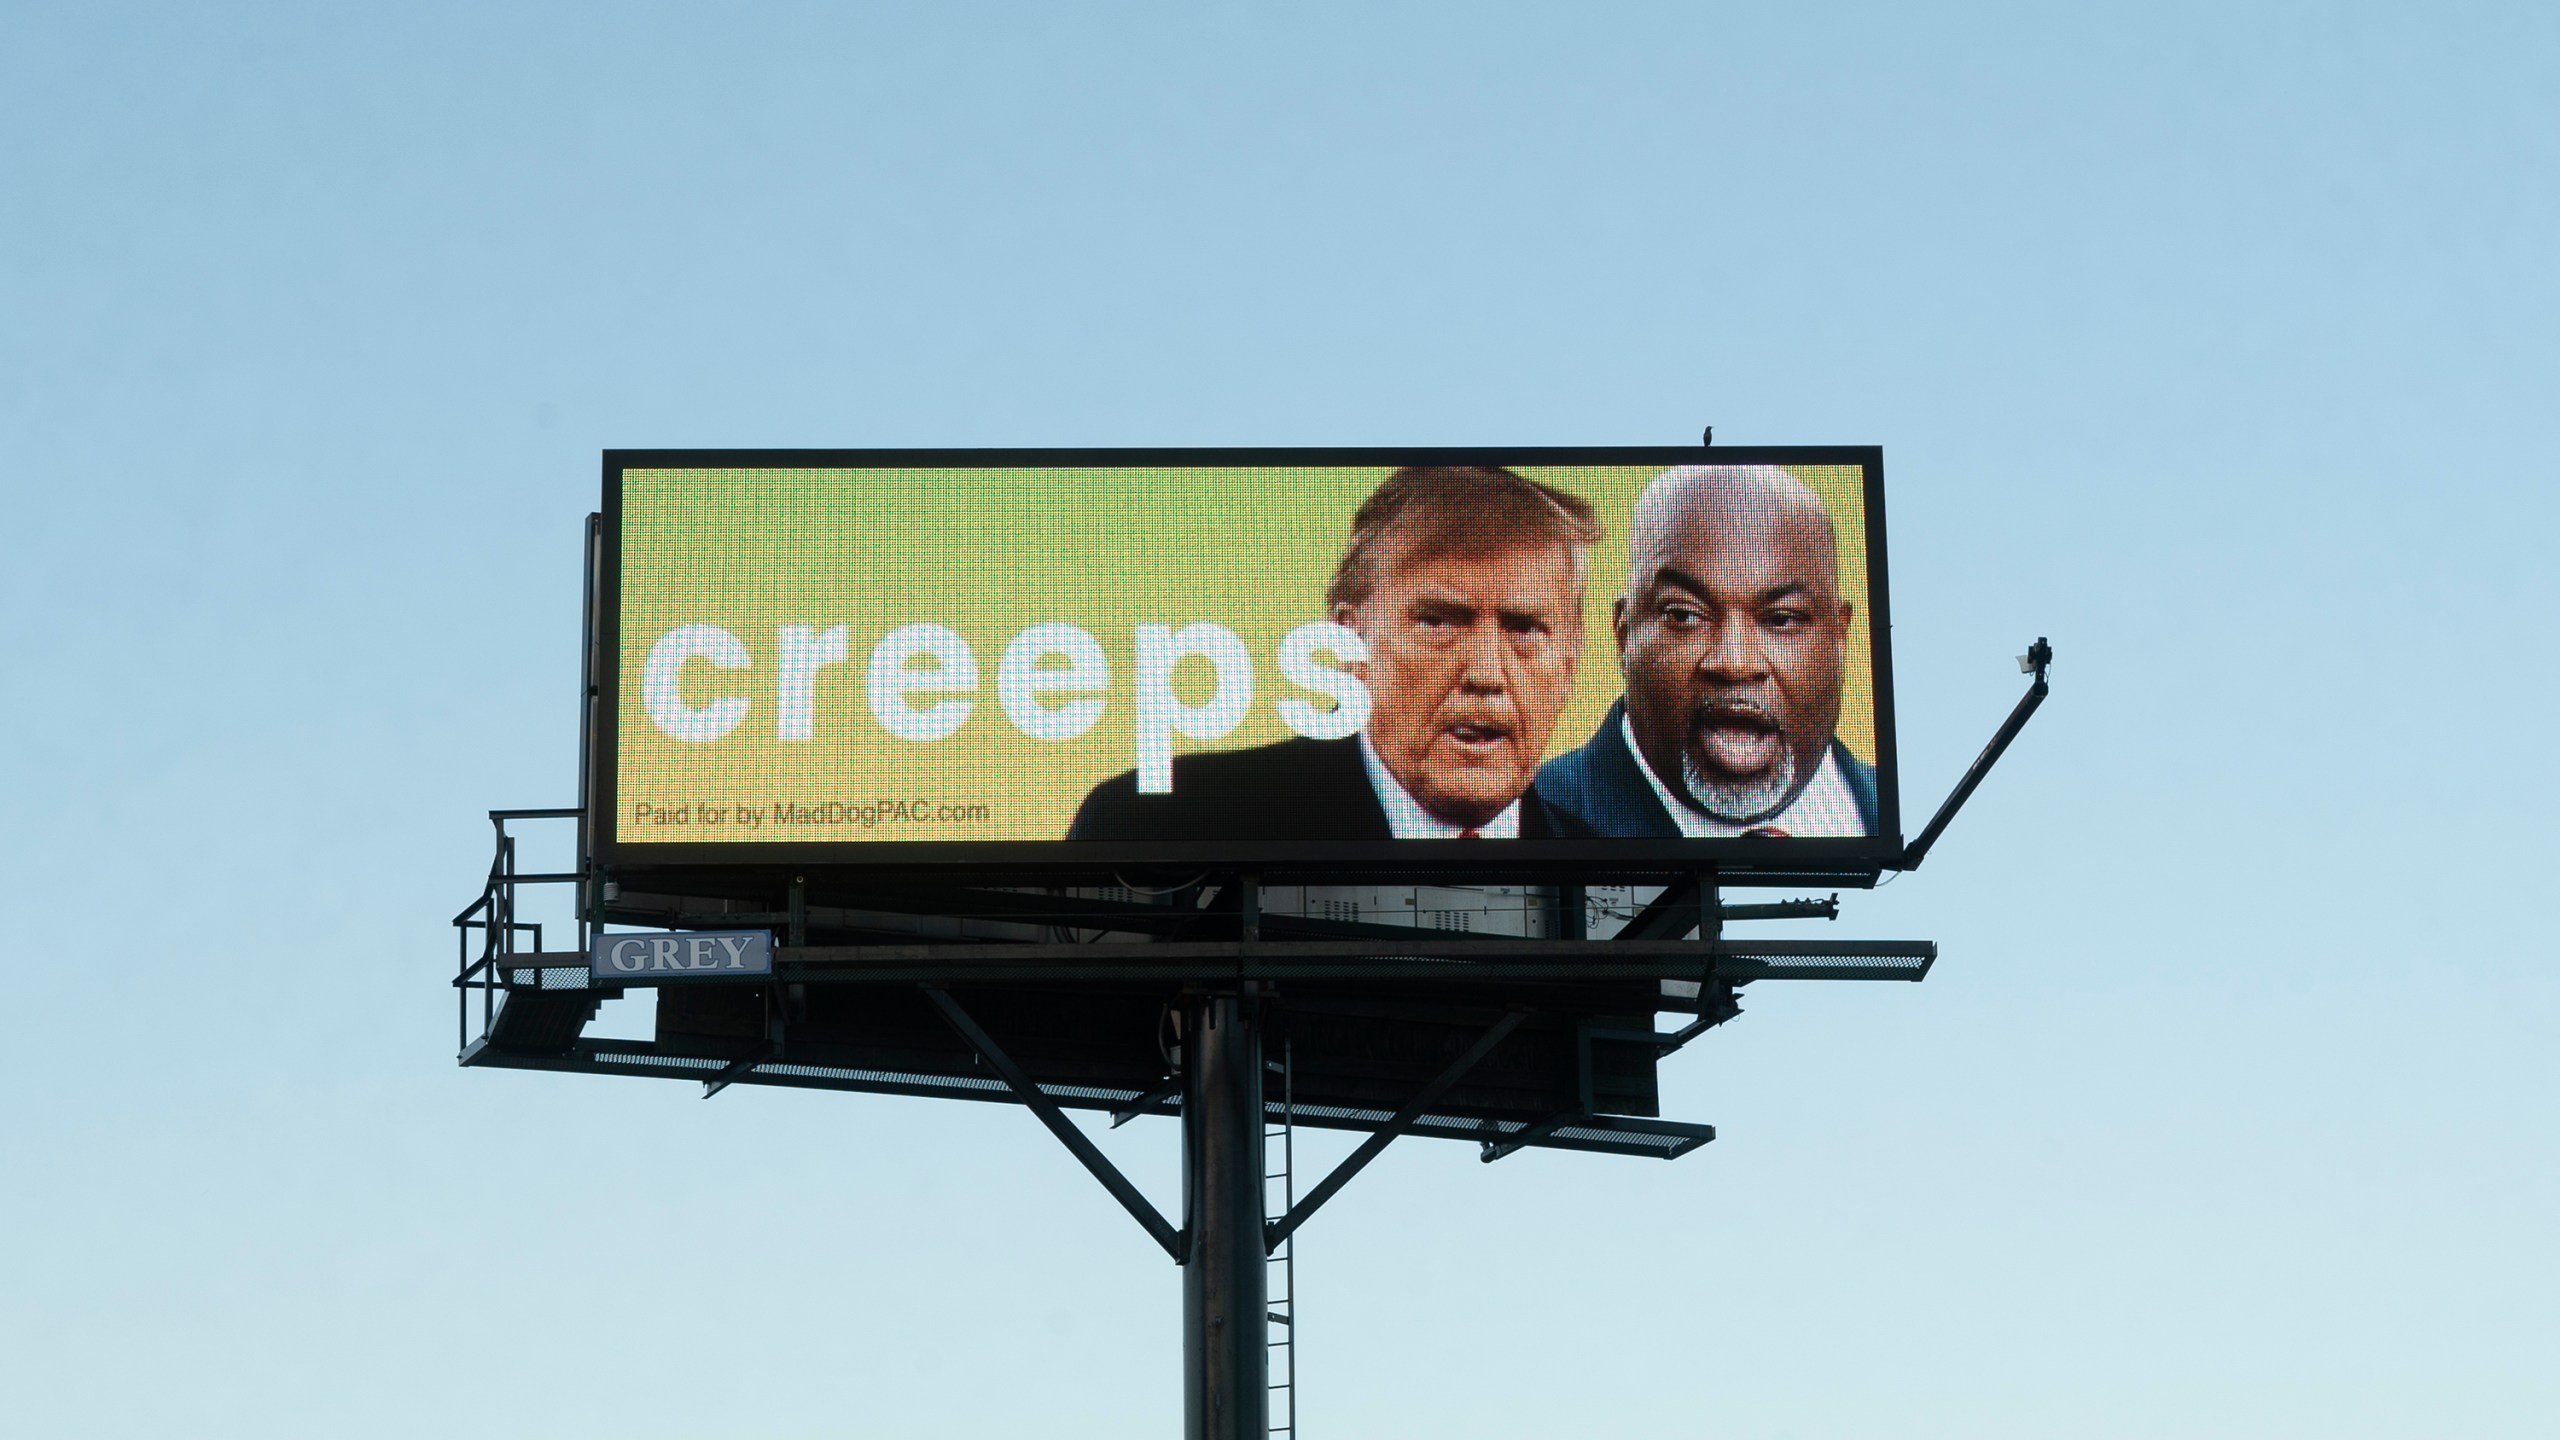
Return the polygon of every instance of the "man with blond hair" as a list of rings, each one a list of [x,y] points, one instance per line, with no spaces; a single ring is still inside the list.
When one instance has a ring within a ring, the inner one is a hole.
[[[1583,609],[1589,550],[1602,533],[1587,501],[1494,466],[1433,466],[1399,469],[1362,503],[1325,599],[1331,620],[1358,636],[1366,657],[1345,666],[1365,687],[1370,713],[1359,733],[1335,740],[1297,738],[1246,750],[1185,756],[1174,759],[1170,794],[1140,794],[1133,772],[1101,783],[1084,800],[1066,837],[1071,840],[1338,840],[1543,838],[1585,832],[1552,812],[1532,788],[1536,770],[1572,689],[1583,638]]]

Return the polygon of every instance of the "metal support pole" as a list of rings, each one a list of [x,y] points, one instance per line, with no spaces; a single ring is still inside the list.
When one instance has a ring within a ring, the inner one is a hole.
[[[1267,1282],[1264,1232],[1263,1065],[1258,996],[1248,984],[1240,994],[1194,996],[1187,1001],[1183,1039],[1186,1218],[1183,1272],[1186,1440],[1265,1440],[1267,1423]]]

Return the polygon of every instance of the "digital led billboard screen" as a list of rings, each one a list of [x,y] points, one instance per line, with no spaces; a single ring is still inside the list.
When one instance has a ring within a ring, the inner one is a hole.
[[[616,863],[752,861],[995,863],[1752,860],[1841,862],[1889,856],[1898,846],[1879,453],[1871,449],[1690,450],[1395,452],[608,452],[593,819],[599,852]]]

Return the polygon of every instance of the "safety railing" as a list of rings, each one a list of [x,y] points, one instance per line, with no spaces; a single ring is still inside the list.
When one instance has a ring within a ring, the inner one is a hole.
[[[452,919],[457,933],[457,1049],[468,1048],[473,1039],[470,1014],[475,990],[480,1001],[480,1035],[486,1037],[498,1014],[500,993],[515,983],[506,972],[510,957],[544,953],[544,924],[519,919],[519,887],[534,885],[575,885],[584,877],[580,871],[527,872],[517,869],[517,837],[509,832],[509,822],[577,820],[582,812],[575,808],[496,809],[489,812],[495,834],[494,852],[482,894]],[[587,919],[581,912],[571,921],[579,954],[587,947]],[[530,935],[531,950],[518,947],[517,938]]]

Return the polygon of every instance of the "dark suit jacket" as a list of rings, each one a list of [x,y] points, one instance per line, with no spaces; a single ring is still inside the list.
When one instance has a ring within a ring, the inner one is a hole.
[[[1134,770],[1100,783],[1085,797],[1065,837],[1070,840],[1121,841],[1315,840],[1386,841],[1394,838],[1384,809],[1372,788],[1356,737],[1327,741],[1296,738],[1251,749],[1183,755],[1174,759],[1172,793],[1146,796],[1137,791]],[[1592,833],[1555,814],[1533,788],[1522,797],[1521,837],[1541,838]]]
[[[1587,744],[1546,763],[1538,773],[1535,786],[1550,807],[1598,834],[1614,838],[1678,838],[1682,833],[1626,744],[1621,729],[1624,701],[1614,703]],[[1829,748],[1853,796],[1864,832],[1875,835],[1879,821],[1875,769],[1857,760],[1835,739]]]

